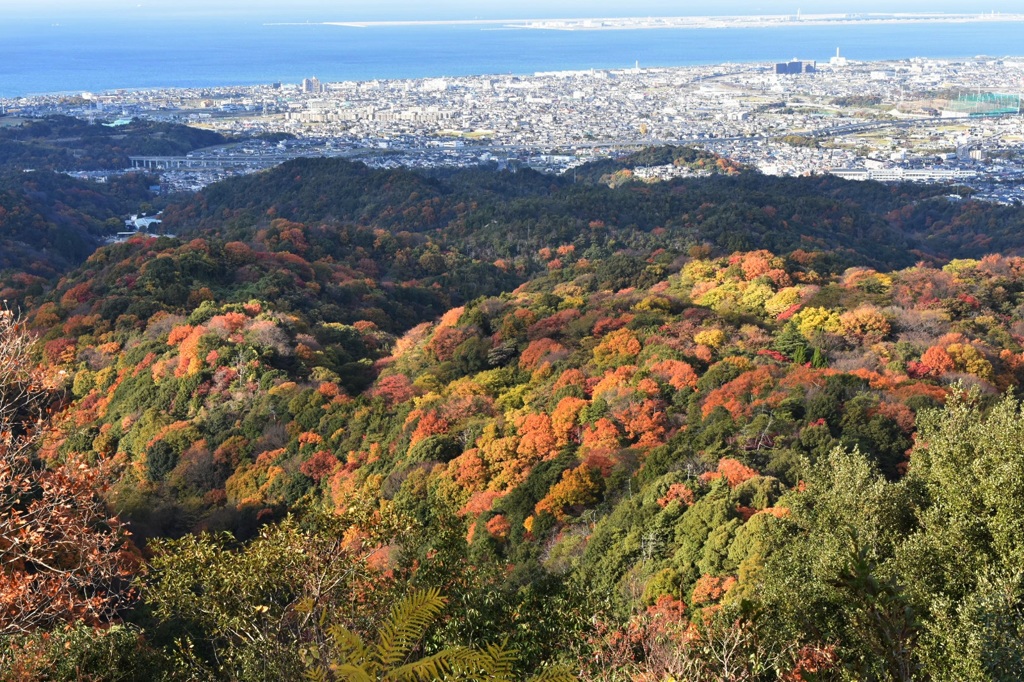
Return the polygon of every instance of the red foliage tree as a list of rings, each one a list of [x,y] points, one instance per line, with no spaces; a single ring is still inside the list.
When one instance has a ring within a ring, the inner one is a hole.
[[[456,348],[471,336],[470,332],[465,330],[451,327],[442,327],[437,329],[432,339],[427,345],[428,350],[434,353],[438,360],[444,362],[452,359]]]
[[[447,420],[442,417],[437,411],[431,410],[422,415],[418,422],[416,427],[411,436],[410,445],[414,445],[419,442],[430,436],[442,434],[446,432],[450,426]]]
[[[580,313],[577,309],[570,308],[541,319],[530,325],[527,329],[527,337],[532,340],[537,339],[555,334],[561,333],[570,322],[580,317]]]
[[[48,363],[55,365],[60,364],[66,364],[74,361],[76,352],[76,342],[74,339],[60,338],[47,342],[44,346],[44,356]]]
[[[537,368],[543,364],[556,362],[567,354],[566,349],[559,343],[549,338],[545,337],[531,342],[521,354],[519,363],[522,368],[531,370]]]
[[[332,473],[339,464],[338,459],[331,453],[324,450],[319,450],[311,458],[300,465],[300,471],[304,474],[318,483],[326,476]]]
[[[393,406],[413,398],[414,392],[411,380],[405,374],[393,374],[380,379],[369,393],[373,397],[381,397],[389,406]]]

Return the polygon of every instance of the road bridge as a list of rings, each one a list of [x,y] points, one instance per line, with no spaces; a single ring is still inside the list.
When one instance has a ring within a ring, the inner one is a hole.
[[[303,157],[341,157],[345,158],[355,156],[366,151],[365,149],[340,150],[307,150],[298,150],[291,152],[267,154],[238,154],[240,153],[195,156],[130,156],[131,168],[141,170],[192,170],[215,169],[221,170],[270,168],[290,160]]]
[[[133,169],[157,170],[192,169],[222,169],[245,168],[267,165],[275,165],[287,159],[274,157],[265,157],[250,155],[232,155],[228,156],[206,157],[174,156],[129,156]]]

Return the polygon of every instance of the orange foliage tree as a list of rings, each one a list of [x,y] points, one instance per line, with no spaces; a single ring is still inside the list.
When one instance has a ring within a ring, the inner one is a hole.
[[[717,471],[702,474],[701,478],[706,481],[714,480],[723,477],[730,487],[735,487],[746,481],[759,475],[757,471],[732,458],[724,458],[719,461]]]
[[[657,500],[658,505],[663,508],[672,502],[678,500],[682,505],[689,506],[695,502],[696,497],[692,489],[689,485],[682,483],[674,483],[669,487],[664,496]]]
[[[766,394],[774,385],[774,379],[770,368],[762,366],[743,374],[722,386],[709,392],[702,408],[702,413],[705,418],[721,405],[735,417],[740,417],[745,415],[749,407],[758,397]]]
[[[500,514],[493,517],[487,522],[486,527],[489,534],[494,537],[502,540],[506,539],[511,529],[511,525],[505,516]]]
[[[579,442],[580,428],[578,421],[578,417],[581,410],[588,405],[588,401],[568,395],[558,403],[551,415],[551,422],[558,446],[563,447],[573,442]]]
[[[932,376],[939,376],[955,369],[955,363],[944,348],[938,345],[935,345],[926,350],[921,359],[921,364],[924,365],[923,371]]]
[[[762,250],[743,254],[740,264],[745,280],[752,280],[765,274],[772,269],[772,265],[771,261],[774,256],[770,252]]]
[[[685,362],[678,360],[669,359],[658,362],[651,366],[650,370],[653,375],[661,379],[677,390],[681,390],[685,388],[695,388],[697,383],[698,378],[691,365]]]
[[[435,410],[430,410],[421,416],[416,427],[411,436],[410,445],[414,445],[428,437],[445,433],[450,427],[448,420],[443,417]],[[411,418],[416,413],[409,414]]]
[[[661,402],[649,399],[639,403],[633,403],[622,413],[621,417],[627,437],[634,441],[637,446],[644,448],[659,445],[664,439],[667,432],[668,419]]]
[[[693,589],[691,600],[693,605],[700,605],[717,601],[729,591],[737,583],[736,578],[731,576],[719,577],[706,575],[699,578]]]
[[[608,419],[602,417],[595,422],[593,426],[585,429],[583,433],[582,442],[584,449],[591,450],[617,450],[620,446],[621,435],[615,423]]]
[[[552,426],[551,418],[546,414],[530,414],[523,417],[518,423],[520,438],[518,453],[531,462],[552,457],[558,453],[558,440]]]

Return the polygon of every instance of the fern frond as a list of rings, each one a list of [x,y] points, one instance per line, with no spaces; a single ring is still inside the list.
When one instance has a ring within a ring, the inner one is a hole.
[[[311,682],[329,682],[329,676],[327,670],[320,666],[306,670],[304,677]]]
[[[355,652],[366,648],[359,636],[339,623],[328,627],[327,633],[332,639],[335,647],[344,653]]]
[[[379,639],[376,649],[376,657],[385,671],[399,664],[407,658],[412,648],[422,639],[430,625],[440,613],[446,602],[436,587],[428,590],[411,592],[406,598],[394,605],[389,619],[380,628]]]
[[[365,668],[356,665],[348,664],[331,664],[331,670],[337,679],[349,682],[375,682],[375,676],[371,675]]]
[[[490,644],[483,650],[479,653],[490,659],[487,669],[490,674],[496,679],[513,679],[514,675],[514,670],[517,659],[517,651],[508,649],[503,645]]]
[[[578,677],[567,668],[563,666],[554,666],[546,669],[538,675],[530,679],[530,682],[579,682]]]
[[[480,652],[466,647],[457,647],[444,650],[433,655],[403,665],[386,673],[382,679],[383,682],[432,682],[449,679],[464,682],[472,682],[476,680],[493,680],[494,678],[487,674],[486,668],[490,661],[488,657]]]
[[[336,624],[328,628],[327,633],[332,639],[337,659],[361,665],[367,662],[369,658],[369,653],[366,646],[358,635],[340,625]]]

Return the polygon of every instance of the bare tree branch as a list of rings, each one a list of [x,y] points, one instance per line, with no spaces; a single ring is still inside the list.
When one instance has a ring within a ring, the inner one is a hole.
[[[80,621],[95,625],[112,621],[134,598],[129,582],[135,571],[136,557],[126,531],[116,518],[110,517],[96,494],[95,472],[72,460],[48,468],[35,456],[38,442],[47,425],[44,420],[47,393],[34,370],[29,351],[32,343],[16,315],[4,307],[0,311],[0,636],[23,633],[61,623]]]

